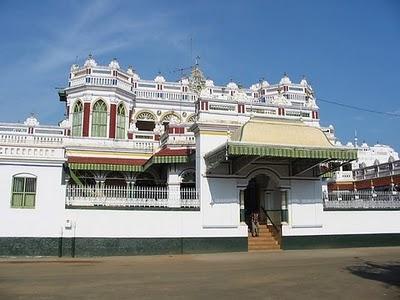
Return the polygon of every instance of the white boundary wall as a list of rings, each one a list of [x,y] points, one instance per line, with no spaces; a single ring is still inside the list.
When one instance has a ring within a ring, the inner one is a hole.
[[[193,237],[228,237],[247,236],[247,230],[238,231],[239,219],[236,226],[223,227],[209,227],[204,225],[206,220],[214,220],[219,223],[227,211],[233,215],[237,204],[219,205],[217,214],[212,214],[214,206],[210,205],[202,211],[185,211],[163,210],[159,211],[133,210],[76,209],[65,209],[65,186],[62,182],[62,165],[51,166],[42,164],[22,165],[16,165],[1,163],[0,168],[0,231],[0,237],[61,237],[73,237],[119,237],[142,238]],[[11,198],[12,176],[21,173],[29,173],[37,176],[36,204],[34,209],[16,208],[11,208]],[[225,195],[232,200],[234,188],[228,187],[221,193],[226,193],[230,188],[230,194]],[[234,215],[229,220],[228,224],[233,226],[232,219],[236,220]],[[210,214],[212,219],[207,219]],[[67,225],[68,219],[71,226]]]
[[[292,180],[288,207],[289,211],[289,223],[282,226],[282,231],[284,236],[319,235],[367,234],[384,233],[400,233],[400,210],[359,210],[337,211],[324,211],[323,208],[321,181],[314,181],[313,185],[308,181],[296,180]]]

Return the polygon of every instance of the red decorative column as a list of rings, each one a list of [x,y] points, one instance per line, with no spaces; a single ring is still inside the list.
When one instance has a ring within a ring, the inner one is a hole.
[[[83,116],[83,129],[82,136],[86,137],[89,136],[89,128],[90,110],[90,103],[84,103]]]
[[[238,113],[245,113],[245,105],[243,104],[238,104]]]
[[[207,110],[208,110],[208,101],[201,101],[200,104],[200,108],[202,111]]]
[[[109,130],[109,138],[115,138],[116,128],[116,104],[111,104],[110,107],[110,114],[109,125],[110,123]]]

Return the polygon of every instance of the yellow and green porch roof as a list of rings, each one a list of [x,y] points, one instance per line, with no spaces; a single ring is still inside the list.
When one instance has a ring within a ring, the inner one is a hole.
[[[252,119],[245,124],[237,131],[233,133],[230,141],[205,155],[207,166],[211,169],[222,162],[230,159],[230,157],[245,156],[296,159],[311,159],[315,161],[321,161],[334,160],[349,161],[357,158],[357,150],[353,149],[336,147],[332,145],[324,133],[320,128],[307,125],[301,122],[276,121]]]

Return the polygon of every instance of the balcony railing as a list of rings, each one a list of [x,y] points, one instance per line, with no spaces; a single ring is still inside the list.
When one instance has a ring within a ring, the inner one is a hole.
[[[324,206],[324,210],[381,210],[400,209],[400,193],[395,191],[359,191],[355,192],[343,191],[336,192],[332,192],[324,194],[324,200],[323,198]]]
[[[66,207],[100,207],[153,208],[190,208],[197,209],[200,207],[197,190],[193,188],[180,188],[149,186],[108,186],[92,185],[82,186],[68,185],[66,191]]]
[[[97,148],[118,149],[124,149],[139,150],[151,152],[159,147],[159,141],[154,140],[154,134],[143,133],[138,137],[133,140],[118,140],[106,138],[77,137],[70,136],[64,138],[64,145],[68,147],[93,147]],[[150,138],[144,138],[148,136]]]
[[[357,180],[373,179],[376,178],[400,174],[400,160],[399,160],[391,162],[385,163],[379,165],[369,166],[361,169],[357,169],[353,171],[354,173],[354,178]]]

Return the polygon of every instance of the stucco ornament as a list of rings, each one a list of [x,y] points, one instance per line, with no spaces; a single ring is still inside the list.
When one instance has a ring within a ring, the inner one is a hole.
[[[39,125],[39,121],[32,115],[31,116],[27,118],[24,122],[24,125],[26,125],[30,127],[34,127]]]
[[[138,130],[138,129],[135,122],[131,122],[129,126],[128,132],[130,133],[135,132],[139,131]]]
[[[93,67],[97,66],[97,64],[92,55],[93,54],[89,54],[89,55],[84,64],[84,67]]]
[[[284,73],[284,74],[280,81],[280,84],[290,84],[292,83],[290,79],[287,74],[288,73]]]
[[[79,69],[79,65],[77,64],[73,64],[70,69],[71,72],[73,72]]]
[[[179,123],[179,119],[174,115],[170,115],[169,122],[169,124],[174,125]]]
[[[316,103],[313,93],[314,92],[311,92],[306,89],[306,98],[307,100],[306,107],[313,109],[317,109],[319,108]]]
[[[164,126],[162,124],[158,123],[155,125],[155,129],[154,127],[153,132],[156,134],[162,135],[164,132]]]
[[[120,69],[120,66],[116,58],[112,58],[114,59],[109,63],[109,67],[113,69]]]
[[[314,109],[318,109],[319,108],[316,104],[316,102],[314,98],[310,97],[307,102],[306,105],[306,107]]]
[[[227,84],[226,88],[227,87],[228,89],[237,90],[238,88],[238,86],[235,82],[231,81]]]
[[[287,106],[291,105],[291,103],[283,94],[279,93],[279,94],[274,96],[272,100],[271,101],[270,100],[271,104],[279,106]]]
[[[205,86],[206,81],[203,74],[201,70],[199,68],[197,63],[192,69],[191,75],[189,78],[189,89],[198,95],[200,95],[201,91],[205,88],[206,84]]]
[[[70,119],[65,119],[59,123],[59,127],[65,129],[69,129],[71,128],[71,124],[69,120]]]
[[[137,74],[135,69],[131,66],[129,66],[127,70],[127,72],[131,77],[132,75],[132,79],[136,81],[139,80],[140,80],[140,76]]]
[[[233,100],[234,100],[238,102],[242,102],[248,100],[249,97],[247,95],[243,90],[238,90],[238,92],[237,90],[233,96]]]
[[[154,79],[154,81],[158,83],[162,83],[166,82],[166,79],[162,76],[160,72],[158,74]]]

